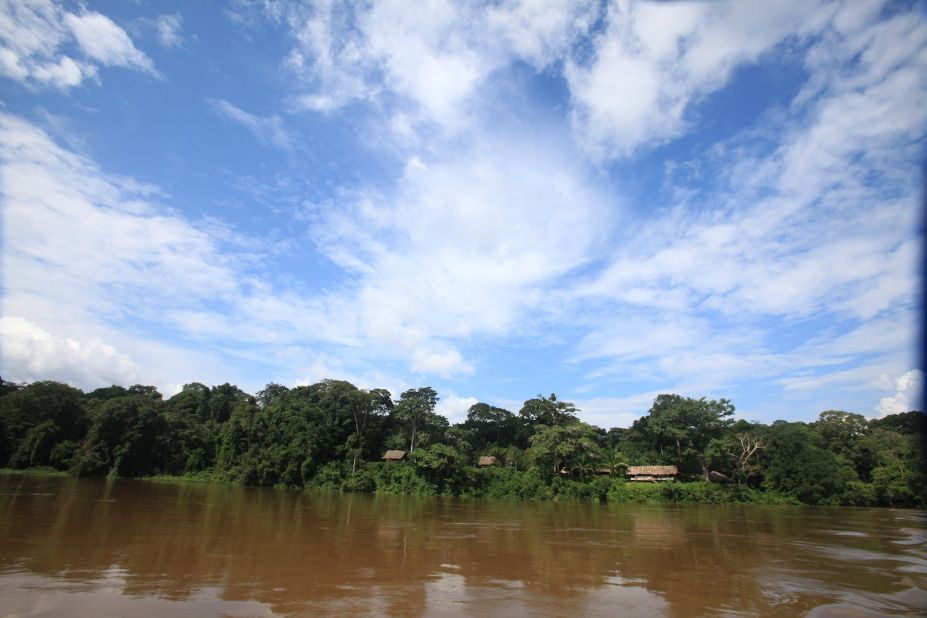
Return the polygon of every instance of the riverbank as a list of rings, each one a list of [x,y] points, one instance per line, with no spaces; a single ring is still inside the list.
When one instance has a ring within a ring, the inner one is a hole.
[[[296,491],[307,490],[337,493],[359,493],[418,496],[445,496],[543,502],[593,502],[615,504],[669,505],[680,504],[729,504],[796,505],[801,503],[793,497],[772,491],[763,491],[739,485],[723,485],[701,481],[650,483],[629,482],[619,478],[599,477],[584,479],[555,477],[545,480],[533,471],[519,471],[509,468],[472,469],[466,479],[468,483],[457,488],[450,486],[440,487],[419,474],[411,465],[371,462],[362,467],[352,476],[342,478],[329,469],[328,474],[319,475],[303,488],[276,484],[276,488]],[[211,484],[240,486],[244,484],[219,473],[205,471],[182,475],[156,475],[136,477],[147,482],[173,484]],[[0,474],[7,475],[20,474],[34,476],[70,476],[68,472],[44,468],[14,469],[2,468]]]

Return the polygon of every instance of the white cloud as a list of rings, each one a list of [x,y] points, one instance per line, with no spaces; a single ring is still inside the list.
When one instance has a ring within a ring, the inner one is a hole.
[[[924,385],[924,375],[922,371],[915,369],[903,374],[894,381],[894,395],[882,398],[875,410],[880,418],[888,415],[923,409]]]
[[[756,133],[722,144],[698,162],[718,179],[682,195],[675,207],[639,225],[631,239],[619,245],[605,269],[565,294],[574,313],[593,303],[601,317],[578,347],[576,359],[604,358],[605,365],[591,376],[631,374],[638,378],[665,379],[709,389],[757,378],[777,377],[788,390],[808,392],[841,384],[875,397],[878,372],[909,366],[919,259],[917,228],[921,196],[919,161],[927,114],[921,103],[927,99],[927,24],[917,14],[902,12],[888,20],[874,19],[863,3],[842,6],[825,24],[809,20],[821,32],[839,30],[840,36],[823,35],[809,47],[806,59],[811,84],[797,96],[789,113],[769,117],[761,148],[755,147]],[[732,10],[728,4],[682,5],[687,11]],[[833,328],[801,334],[805,321],[828,321]],[[685,53],[667,66],[689,65]],[[676,7],[646,5],[657,12]],[[693,43],[672,49],[697,50]]]
[[[77,62],[69,57],[65,56],[59,59],[57,63],[49,63],[34,67],[31,76],[43,83],[48,83],[56,87],[63,89],[79,85],[84,79],[96,77],[97,72],[94,66]]]
[[[474,397],[461,397],[452,392],[449,392],[442,395],[436,406],[436,412],[447,417],[451,424],[460,423],[466,421],[468,409],[480,401]]]
[[[385,201],[374,196],[324,207],[312,214],[312,232],[324,252],[355,275],[353,281],[329,292],[308,296],[288,291],[261,272],[261,256],[249,253],[212,222],[196,225],[157,203],[158,189],[104,174],[90,159],[61,148],[37,127],[11,115],[0,116],[0,186],[3,198],[3,291],[5,316],[22,316],[48,330],[48,324],[68,324],[58,338],[105,341],[158,375],[147,379],[170,385],[230,366],[224,357],[279,366],[303,366],[305,375],[320,377],[324,368],[352,373],[377,359],[400,360],[412,371],[433,377],[471,373],[476,367],[458,346],[470,337],[504,337],[521,328],[548,285],[597,253],[612,208],[584,181],[584,172],[550,143],[516,140],[485,144],[442,161],[411,163],[396,195]],[[135,326],[186,342],[144,350],[134,333]],[[321,345],[340,346],[323,365],[312,364]],[[191,370],[191,377],[178,374],[180,366]],[[199,355],[187,354],[185,345],[201,351]]]
[[[27,319],[17,316],[0,316],[0,338],[2,342],[2,363],[7,380],[26,382],[41,380],[59,380],[75,386],[94,387],[107,384],[130,384],[138,381],[140,373],[136,364],[113,347],[97,339],[82,342],[72,338],[55,336]]]
[[[630,427],[633,422],[646,414],[659,394],[667,392],[674,392],[679,393],[679,389],[664,389],[637,393],[623,397],[598,398],[584,399],[574,399],[573,402],[580,411],[579,416],[582,421],[606,429],[614,427]]]
[[[177,14],[166,14],[158,17],[154,22],[155,27],[159,42],[165,47],[170,48],[176,48],[181,46],[183,42],[183,38],[181,32],[183,20],[181,15]]]
[[[489,76],[518,58],[541,69],[562,56],[578,34],[583,32],[595,16],[594,5],[567,0],[543,3],[526,0],[485,6],[437,0],[414,4],[392,0],[386,0],[363,5],[348,6],[330,2],[319,3],[309,12],[272,5],[268,7],[269,14],[280,19],[284,12],[297,42],[286,63],[307,81],[311,92],[296,98],[301,106],[326,113],[355,100],[377,100],[387,106],[395,128],[429,122],[454,133],[469,123],[474,97]]]
[[[686,111],[703,97],[723,87],[736,67],[753,62],[788,37],[799,37],[821,23],[821,10],[817,3],[798,0],[770,3],[757,0],[735,2],[609,3],[606,28],[594,39],[592,59],[569,59],[564,70],[574,104],[573,119],[577,134],[589,153],[600,158],[626,156],[640,146],[664,142],[683,133],[687,127]]]
[[[9,319],[17,316],[50,333],[47,339],[14,333],[20,354],[5,360],[4,372],[33,375],[28,358],[43,358],[50,341],[63,350],[70,339],[81,343],[59,368],[63,373],[84,352],[95,359],[108,349],[99,341],[120,351],[110,356],[146,367],[144,379],[166,384],[213,372],[208,366],[223,367],[221,360],[204,361],[202,353],[144,341],[130,324],[147,323],[161,329],[177,307],[200,307],[234,301],[240,295],[238,261],[224,254],[217,241],[172,212],[148,200],[157,192],[150,187],[102,173],[90,160],[58,147],[44,132],[19,118],[0,114],[0,188],[3,220],[2,241],[3,313]],[[83,385],[94,376],[105,377],[104,372],[86,373],[74,373],[75,382]],[[189,369],[188,376],[165,375]],[[8,366],[6,360],[14,360],[20,365]],[[36,349],[21,351],[32,344]]]
[[[409,352],[414,369],[442,375],[469,373],[473,368],[452,342],[482,336],[507,337],[526,327],[525,319],[544,313],[545,289],[599,252],[617,208],[589,186],[584,170],[559,149],[557,143],[523,137],[502,137],[433,162],[410,161],[395,196],[361,195],[354,200],[317,207],[310,215],[312,233],[319,248],[336,263],[356,275],[358,282],[342,304],[356,317],[354,327],[369,340]]]
[[[68,13],[64,13],[64,22],[71,31],[83,53],[92,59],[106,66],[118,66],[126,68],[135,68],[151,74],[157,74],[152,61],[143,53],[136,48],[127,33],[110,19],[100,13],[88,12],[79,15]]]
[[[474,370],[473,366],[465,360],[459,351],[449,346],[443,346],[439,344],[429,343],[424,346],[420,344],[413,350],[411,363],[410,367],[412,371],[448,378],[454,375],[467,374],[472,374]]]
[[[915,157],[911,148],[927,126],[927,112],[909,103],[927,99],[927,77],[910,72],[924,62],[923,54],[910,56],[895,67],[894,73],[876,74],[871,65],[881,65],[881,58],[870,52],[881,47],[882,39],[896,35],[892,22],[867,25],[865,45],[838,46],[830,51],[852,65],[831,73],[824,93],[808,107],[808,123],[782,127],[786,136],[771,155],[750,156],[748,152],[724,152],[718,164],[734,166],[724,178],[732,189],[709,195],[707,200],[685,203],[644,227],[633,241],[619,250],[610,266],[586,291],[646,305],[668,295],[679,308],[698,306],[720,312],[801,316],[828,309],[865,319],[913,298],[917,254],[915,232],[920,186],[909,179]],[[913,46],[923,48],[927,40],[927,23],[909,30]],[[853,62],[858,51],[863,51],[863,61]],[[889,122],[873,132],[872,124]],[[877,182],[862,183],[867,176]]]
[[[151,60],[135,47],[125,31],[104,15],[90,11],[83,11],[79,14],[71,13],[49,0],[23,0],[0,3],[0,75],[22,82],[44,84],[63,89],[76,86],[88,78],[97,78],[98,64],[138,69],[153,75],[158,75]],[[84,58],[75,58],[61,50],[72,40],[76,42]]]
[[[248,113],[238,108],[225,100],[214,100],[210,102],[216,111],[224,117],[246,128],[260,142],[266,146],[270,146],[285,150],[292,148],[292,141],[289,133],[286,129],[282,119],[276,115],[264,117]]]

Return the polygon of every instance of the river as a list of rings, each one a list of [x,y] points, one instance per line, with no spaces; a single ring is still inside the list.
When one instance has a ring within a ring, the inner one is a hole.
[[[921,511],[883,509],[741,506],[677,508],[579,503],[543,503],[326,494],[207,484],[185,484],[9,474],[0,476],[0,616],[295,616],[312,615],[491,616],[831,616],[918,615],[927,613],[927,515]]]

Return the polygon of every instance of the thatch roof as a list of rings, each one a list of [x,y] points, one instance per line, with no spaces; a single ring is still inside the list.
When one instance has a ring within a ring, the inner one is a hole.
[[[486,467],[494,465],[498,459],[494,456],[480,456],[478,464],[481,467]]]
[[[402,461],[406,455],[406,451],[402,450],[387,450],[382,459],[389,461]]]
[[[667,466],[632,466],[628,467],[627,474],[631,476],[647,475],[648,476],[673,476],[678,475],[678,471],[677,466],[669,465]]]

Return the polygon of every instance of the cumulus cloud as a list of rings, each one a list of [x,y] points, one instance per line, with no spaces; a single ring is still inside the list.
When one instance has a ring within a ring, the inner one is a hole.
[[[152,75],[158,75],[151,59],[135,47],[127,33],[109,18],[97,12],[83,10],[79,13],[72,13],[49,0],[25,0],[18,2],[5,2],[0,5],[0,75],[22,82],[45,85],[65,89],[76,86],[85,80],[96,78],[99,66],[115,66],[139,70]],[[75,42],[82,57],[73,57],[63,50],[69,42]]]
[[[881,398],[880,402],[875,409],[880,418],[888,415],[923,409],[924,383],[924,375],[923,371],[916,369],[907,372],[893,381],[894,395]],[[892,382],[886,377],[885,379],[890,383]]]
[[[452,424],[466,421],[468,409],[480,401],[474,397],[462,397],[450,392],[442,395],[436,406],[436,412],[447,417]]]
[[[3,343],[2,350],[2,362],[5,379],[13,381],[26,382],[41,380],[57,380],[79,387],[94,388],[107,384],[127,384],[139,381],[140,372],[136,364],[126,355],[100,340],[81,341],[68,337],[55,336],[28,319],[17,316],[0,316],[0,339]]]
[[[579,398],[572,401],[581,411],[580,416],[583,421],[603,428],[622,427],[630,427],[633,422],[645,414],[659,394],[666,392],[681,392],[677,389],[666,389],[637,393],[623,397],[596,398],[586,399]]]

